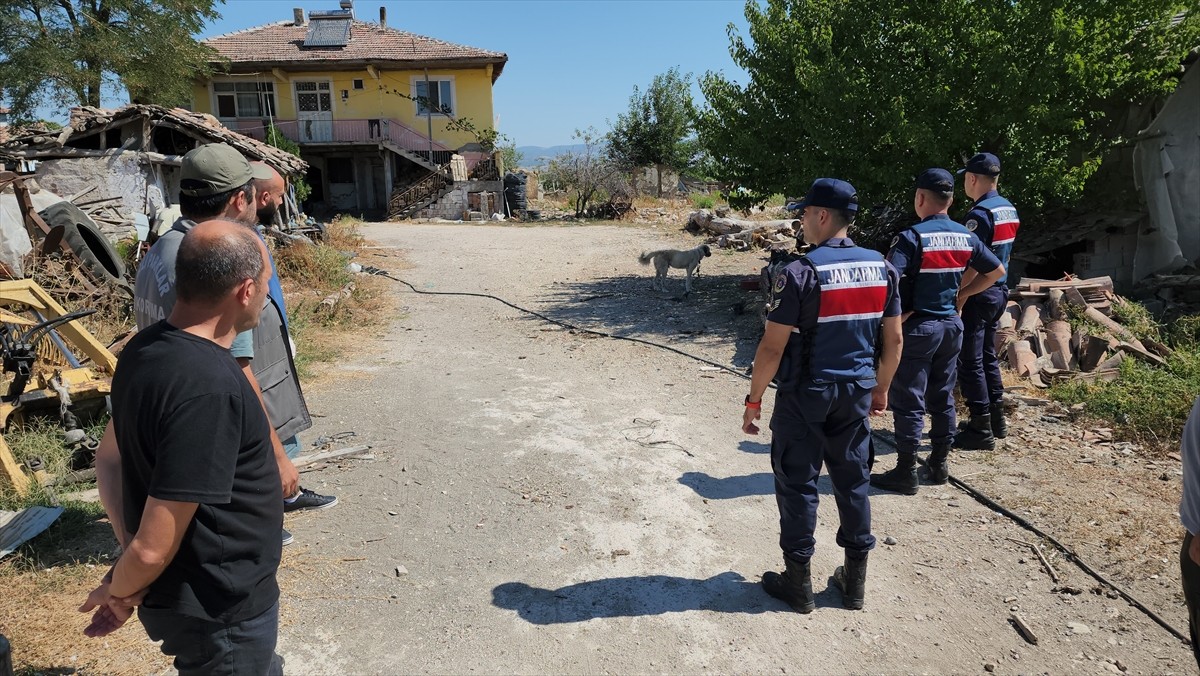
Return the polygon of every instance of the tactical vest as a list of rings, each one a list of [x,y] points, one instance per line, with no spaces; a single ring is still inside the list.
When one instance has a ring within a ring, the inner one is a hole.
[[[985,210],[989,213],[992,223],[992,242],[984,242],[998,258],[1005,269],[1005,274],[997,281],[998,285],[1006,283],[1007,273],[1014,241],[1020,224],[1016,209],[1009,201],[997,194],[980,201],[975,206]]]
[[[973,235],[963,226],[945,217],[933,217],[915,224],[911,229],[917,236],[917,251],[907,271],[901,271],[904,276],[900,290],[902,308],[904,312],[913,312],[924,316],[949,317],[957,314],[956,299],[962,276],[973,254],[972,240]]]
[[[821,245],[807,252],[802,259],[816,274],[816,299],[818,310],[815,322],[792,330],[801,340],[789,342],[789,351],[799,350],[799,354],[788,360],[792,372],[779,379],[780,390],[789,389],[802,381],[821,383],[849,382],[876,379],[876,348],[889,285],[886,263],[878,252],[855,246],[842,247]]]

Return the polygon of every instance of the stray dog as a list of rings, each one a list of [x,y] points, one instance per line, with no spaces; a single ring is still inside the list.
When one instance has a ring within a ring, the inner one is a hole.
[[[691,280],[693,273],[697,271],[703,258],[711,255],[711,251],[708,245],[701,245],[692,249],[686,250],[668,249],[642,253],[638,259],[641,264],[647,265],[653,260],[656,271],[656,275],[653,288],[660,291],[666,291],[666,278],[669,268],[686,269],[685,286],[685,296],[691,292]]]

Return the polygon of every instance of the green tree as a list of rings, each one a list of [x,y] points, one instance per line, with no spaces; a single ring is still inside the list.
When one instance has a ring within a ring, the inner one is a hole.
[[[301,150],[299,144],[285,136],[275,125],[271,124],[267,129],[265,136],[265,143],[289,153],[297,157],[301,157]],[[296,203],[303,203],[311,193],[311,187],[303,176],[292,177],[291,182],[295,188]]]
[[[496,150],[500,154],[503,166],[505,171],[516,171],[519,167],[524,158],[524,154],[518,151],[514,141],[507,141],[497,146]]]
[[[217,16],[213,0],[9,0],[0,2],[0,93],[18,116],[30,115],[39,104],[100,106],[102,91],[117,91],[123,84],[133,101],[175,106],[191,102],[192,82],[211,73],[207,63],[217,54],[191,37]]]
[[[1028,0],[994,3],[981,0],[882,0],[866,3],[843,0],[769,0],[764,7],[747,1],[748,37],[729,27],[731,57],[750,74],[744,85],[710,72],[700,82],[708,104],[698,117],[699,136],[727,179],[757,198],[774,193],[801,193],[815,176],[839,176],[852,181],[867,205],[904,205],[910,198],[912,177],[925,166],[957,167],[978,149],[998,153],[1004,162],[1006,193],[1028,212],[1076,200],[1108,150],[1121,141],[1119,123],[1131,102],[1145,102],[1174,88],[1181,58],[1200,41],[1200,13],[1193,11],[1181,21],[1172,21],[1192,3],[1173,0],[1111,0],[1103,2]]]
[[[576,130],[572,138],[580,141],[584,147],[582,151],[575,151],[560,155],[551,160],[545,172],[545,185],[561,185],[573,192],[573,203],[576,218],[586,216],[588,204],[594,204],[598,198],[609,197],[615,194],[628,191],[621,176],[621,168],[606,155],[602,142],[602,137],[596,129],[590,127],[585,130]]]
[[[657,196],[662,197],[662,175],[666,168],[680,173],[689,167],[696,152],[696,145],[693,132],[694,109],[690,91],[691,75],[681,75],[677,68],[672,68],[665,73],[656,75],[644,93],[636,85],[629,101],[629,109],[620,115],[607,137],[609,156],[619,165],[627,169],[635,169],[654,164],[658,176]]]

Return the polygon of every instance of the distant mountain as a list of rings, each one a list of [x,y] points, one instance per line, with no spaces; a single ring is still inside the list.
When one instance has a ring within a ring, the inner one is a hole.
[[[533,167],[545,165],[549,159],[571,152],[581,151],[585,149],[584,144],[573,144],[569,145],[557,145],[549,147],[531,146],[519,146],[515,149],[522,155],[521,165],[525,167]]]

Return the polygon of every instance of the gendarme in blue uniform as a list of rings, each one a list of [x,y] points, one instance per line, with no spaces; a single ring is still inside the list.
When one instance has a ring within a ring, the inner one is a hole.
[[[964,325],[963,342],[958,365],[960,386],[965,402],[974,416],[989,414],[1001,405],[1003,393],[1003,383],[996,351],[996,334],[999,319],[1008,302],[1007,273],[994,286],[968,299],[963,308],[962,319]],[[995,254],[1007,271],[1014,243],[1020,224],[1015,206],[993,189],[983,195],[971,208],[965,219],[965,227],[971,231]],[[998,161],[991,167],[999,171]],[[968,164],[968,171],[972,171],[972,165]],[[997,410],[994,415],[1003,415]]]
[[[968,266],[982,274],[990,273],[1000,265],[999,260],[968,230],[944,214],[937,214],[924,219],[895,238],[886,259],[901,272],[901,296],[904,312],[913,314],[904,322],[904,343],[900,365],[889,392],[889,406],[894,413],[897,448],[901,454],[915,454],[921,440],[926,410],[931,418],[930,440],[935,444],[949,444],[953,439],[955,420],[953,393],[956,380],[956,361],[961,347],[962,325],[957,313],[956,299],[963,273]]]
[[[780,545],[787,557],[806,562],[814,553],[818,498],[817,480],[822,464],[827,465],[841,519],[836,542],[848,552],[864,556],[876,543],[870,532],[868,449],[870,393],[876,382],[875,357],[882,318],[900,315],[898,272],[877,252],[856,246],[849,238],[833,238],[807,252],[776,275],[768,321],[794,327],[776,377],[778,389],[772,420],[772,458],[781,525]]]

